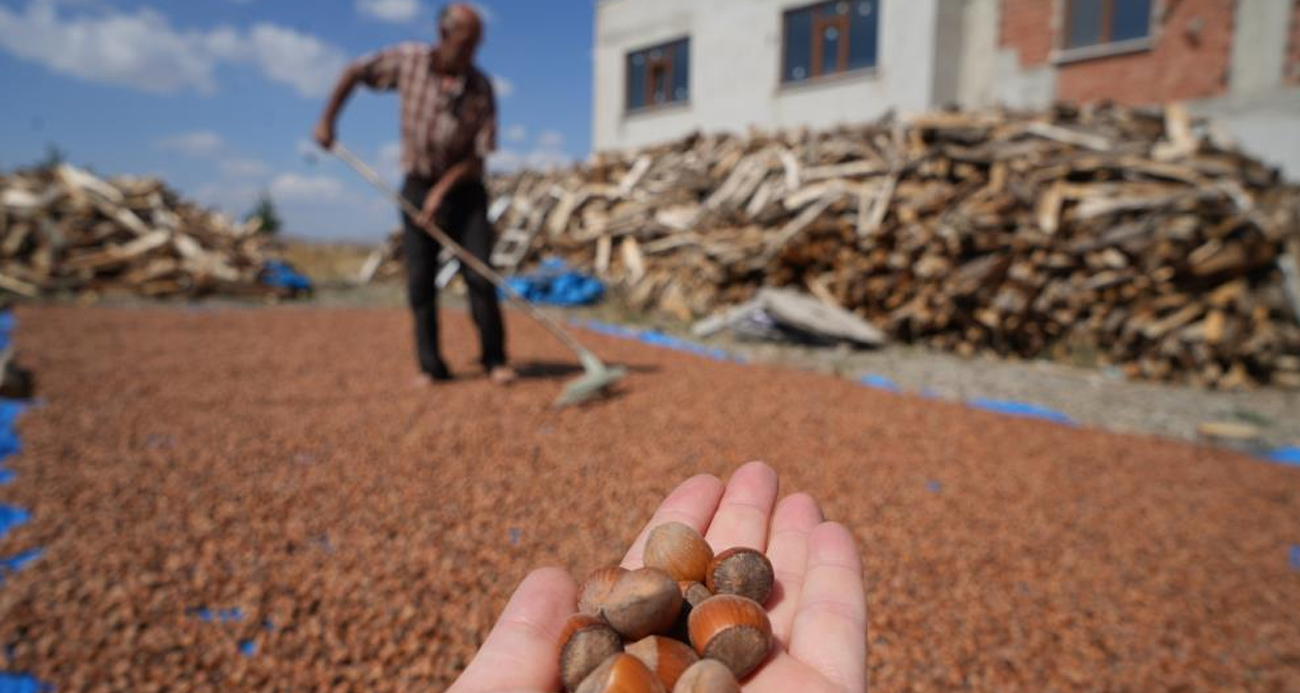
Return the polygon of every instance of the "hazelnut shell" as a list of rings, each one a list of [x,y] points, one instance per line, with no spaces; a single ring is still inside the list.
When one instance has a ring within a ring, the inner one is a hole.
[[[691,644],[701,657],[718,660],[727,665],[738,680],[744,678],[767,657],[772,643],[771,624],[763,607],[753,600],[735,595],[717,595],[700,604],[691,611],[688,625]]]

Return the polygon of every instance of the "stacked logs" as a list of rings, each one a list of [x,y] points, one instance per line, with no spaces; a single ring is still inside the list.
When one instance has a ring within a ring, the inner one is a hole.
[[[266,296],[289,293],[287,289],[271,286],[259,281],[266,262],[269,237],[261,232],[256,221],[237,225],[221,215],[182,200],[161,181],[153,178],[118,178],[108,182],[84,170],[66,165],[0,176],[0,294],[35,297],[52,294],[119,291],[148,296],[193,296],[213,294]]]
[[[1268,167],[1236,150],[1226,138],[1176,105],[1163,109],[1061,107],[1045,113],[947,112],[820,132],[695,136],[644,151],[598,155],[579,168],[543,173],[528,171],[494,180],[503,235],[497,254],[508,271],[525,259],[555,254],[621,288],[634,309],[662,311],[688,321],[748,299],[762,286],[799,286],[826,302],[852,310],[898,339],[958,353],[1066,359],[1120,367],[1130,377],[1236,388],[1265,383],[1300,388],[1300,242],[1298,193]]]

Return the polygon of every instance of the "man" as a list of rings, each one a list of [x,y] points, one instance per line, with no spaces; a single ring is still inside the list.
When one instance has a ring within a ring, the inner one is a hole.
[[[358,83],[378,91],[398,91],[401,102],[402,165],[406,174],[402,195],[423,213],[417,220],[403,214],[408,299],[414,315],[416,343],[423,384],[452,378],[439,349],[436,275],[440,245],[422,229],[425,222],[433,221],[483,262],[488,262],[493,239],[487,216],[488,196],[483,182],[485,157],[496,147],[497,115],[491,81],[472,63],[484,33],[481,19],[470,5],[459,3],[444,7],[439,17],[439,44],[402,44],[357,60],[344,71],[315,130],[315,140],[326,149],[333,147],[337,116]],[[506,361],[502,315],[494,286],[475,272],[463,270],[470,294],[471,313],[480,337],[482,366],[493,381],[505,385],[516,378]]]

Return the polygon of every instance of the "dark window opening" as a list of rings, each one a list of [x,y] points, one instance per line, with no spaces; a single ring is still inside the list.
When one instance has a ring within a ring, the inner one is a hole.
[[[782,82],[796,82],[876,66],[877,57],[880,0],[835,0],[789,11],[784,14]]]
[[[1080,48],[1145,38],[1151,34],[1151,0],[1067,0],[1066,15],[1065,48]]]
[[[630,53],[627,58],[627,111],[634,111],[652,107],[689,101],[689,38],[677,41]]]

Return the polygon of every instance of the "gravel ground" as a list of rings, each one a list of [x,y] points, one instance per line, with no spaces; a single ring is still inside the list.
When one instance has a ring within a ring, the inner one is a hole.
[[[408,316],[399,309],[127,309],[40,307],[20,310],[18,344],[38,374],[45,403],[20,420],[24,452],[7,464],[19,474],[0,501],[32,510],[34,520],[0,541],[0,556],[43,545],[44,557],[0,586],[0,641],[10,652],[10,670],[29,670],[62,690],[437,690],[462,668],[515,585],[532,566],[556,563],[578,574],[615,559],[665,492],[696,471],[724,475],[748,459],[766,459],[781,471],[786,491],[809,491],[854,531],[865,553],[870,614],[870,670],[873,691],[1290,691],[1300,679],[1300,566],[1300,472],[1215,448],[1004,417],[947,402],[881,392],[838,378],[788,368],[723,363],[595,335],[587,338],[601,353],[634,369],[619,397],[580,409],[551,410],[568,355],[515,315],[509,320],[516,360],[534,376],[503,392],[473,374],[473,332],[463,314],[449,314],[444,344],[464,379],[430,391],[411,387]],[[202,607],[230,616],[204,622]]]

